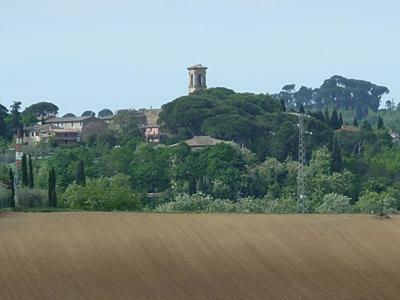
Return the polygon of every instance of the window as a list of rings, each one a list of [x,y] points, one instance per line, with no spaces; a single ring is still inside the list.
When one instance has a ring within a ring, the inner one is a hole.
[[[194,84],[194,76],[192,73],[190,76],[190,86],[193,86]]]
[[[198,86],[202,86],[203,81],[203,77],[202,74],[199,74],[198,77]]]

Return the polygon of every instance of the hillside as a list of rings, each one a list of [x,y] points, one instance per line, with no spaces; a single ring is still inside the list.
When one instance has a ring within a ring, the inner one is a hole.
[[[400,292],[400,218],[396,217],[389,220],[379,220],[371,216],[351,215],[173,215],[122,213],[8,213],[0,216],[0,263],[1,299],[123,299],[268,299],[276,298],[339,299],[397,299]]]

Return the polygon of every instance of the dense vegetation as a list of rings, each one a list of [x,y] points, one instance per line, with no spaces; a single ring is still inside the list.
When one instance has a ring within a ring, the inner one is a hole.
[[[151,210],[160,212],[187,211],[291,213],[297,211],[298,129],[298,111],[305,110],[307,159],[306,171],[306,207],[308,212],[334,213],[357,212],[388,212],[400,209],[400,179],[399,175],[400,149],[389,136],[385,118],[380,115],[376,122],[369,123],[367,119],[357,118],[357,111],[372,110],[377,114],[381,97],[388,89],[362,81],[347,80],[340,77],[333,77],[325,82],[319,91],[312,91],[315,103],[300,101],[302,89],[293,93],[294,86],[287,86],[280,95],[271,96],[262,94],[239,93],[223,88],[208,89],[189,96],[184,96],[164,105],[159,120],[162,130],[167,136],[161,145],[145,143],[135,111],[124,110],[117,114],[107,129],[90,133],[79,147],[59,147],[49,144],[40,144],[35,147],[25,147],[24,186],[18,197],[21,205],[28,207],[55,207],[90,210]],[[4,115],[0,122],[6,130],[2,137],[6,146],[11,140],[12,134],[23,122],[18,113],[20,105],[15,102],[9,113],[2,105]],[[0,169],[0,206],[9,206],[13,198],[12,177],[9,166],[3,164]],[[226,142],[194,151],[183,141],[197,135],[208,135]],[[340,130],[341,126],[347,122],[349,110],[354,113],[351,117],[352,131]],[[104,108],[98,115],[109,116],[112,112]],[[42,107],[36,117],[45,111]],[[95,114],[89,110],[85,115]],[[36,111],[31,107],[28,112]],[[368,97],[364,93],[368,89]]]

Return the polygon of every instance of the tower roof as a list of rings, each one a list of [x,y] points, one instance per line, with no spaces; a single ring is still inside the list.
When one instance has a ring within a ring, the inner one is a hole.
[[[202,69],[206,69],[208,68],[200,64],[196,64],[196,65],[191,66],[186,69],[191,70]]]

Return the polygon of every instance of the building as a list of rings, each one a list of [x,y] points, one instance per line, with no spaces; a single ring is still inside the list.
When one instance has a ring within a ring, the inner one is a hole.
[[[206,78],[206,73],[207,67],[200,65],[202,64],[198,64],[187,68],[189,72],[189,94],[191,94],[199,90],[207,89]]]
[[[84,117],[56,117],[46,120],[41,124],[35,125],[24,129],[24,142],[29,145],[35,145],[42,141],[47,142],[51,139],[55,141],[57,144],[64,145],[75,145],[81,142],[82,136],[91,132],[97,132],[105,127],[106,123],[105,121],[92,116],[88,116]]]
[[[207,147],[216,145],[220,143],[229,143],[229,142],[222,140],[216,139],[209,136],[194,136],[193,138],[183,141],[194,151],[199,150]],[[168,146],[170,147],[175,147],[180,144],[179,143]]]
[[[394,144],[400,145],[400,133],[398,132],[396,132],[392,130],[391,131],[390,129],[389,134],[391,137]]]
[[[159,114],[161,111],[161,109],[140,109],[138,112],[137,118],[139,127],[143,130],[144,138],[145,136],[146,141],[155,143],[159,143],[161,139],[161,136],[160,127],[158,123],[158,118]]]

